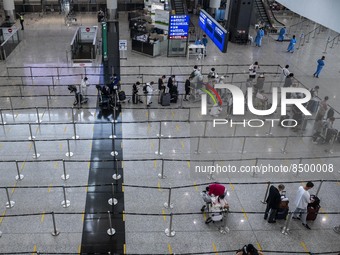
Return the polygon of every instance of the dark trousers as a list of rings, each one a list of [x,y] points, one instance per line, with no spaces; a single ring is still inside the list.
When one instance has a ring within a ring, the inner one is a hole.
[[[24,23],[23,25],[24,21],[22,20],[20,20],[21,28],[21,30],[24,30]]]
[[[264,219],[267,219],[268,217],[268,222],[272,222],[275,221],[276,216],[277,212],[277,209],[271,208],[270,207],[268,203],[265,211]]]

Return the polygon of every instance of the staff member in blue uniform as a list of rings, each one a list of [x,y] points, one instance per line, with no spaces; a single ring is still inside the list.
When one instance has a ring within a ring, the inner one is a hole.
[[[317,68],[314,74],[313,75],[314,77],[319,78],[319,75],[325,64],[325,56],[321,56],[323,57],[317,61]]]
[[[289,52],[293,53],[294,51],[294,47],[297,41],[296,42],[295,36],[294,34],[292,39],[291,39],[287,49],[287,52]]]
[[[281,43],[284,39],[284,37],[286,33],[286,28],[284,27],[280,29],[277,41],[281,41]]]

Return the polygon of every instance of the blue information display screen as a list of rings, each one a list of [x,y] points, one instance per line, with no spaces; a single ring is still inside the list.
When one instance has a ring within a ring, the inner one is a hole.
[[[189,22],[190,18],[189,15],[172,15],[170,16],[169,31],[169,39],[184,39],[188,37],[189,26]]]
[[[220,51],[225,53],[227,49],[227,32],[219,23],[203,10],[201,10],[199,18],[199,25],[204,32],[214,43],[220,50]]]

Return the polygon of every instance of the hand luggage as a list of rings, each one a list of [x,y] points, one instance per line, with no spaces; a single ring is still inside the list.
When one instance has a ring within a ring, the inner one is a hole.
[[[279,207],[277,211],[276,218],[278,220],[283,219],[285,220],[288,214],[289,210],[289,205],[288,207],[289,201],[287,200],[283,200],[282,202],[281,200]]]
[[[325,142],[328,143],[329,143],[334,137],[335,139],[338,134],[338,130],[336,129],[327,129]]]
[[[124,101],[126,99],[126,95],[124,91],[120,91],[118,94],[119,99],[120,101]]]
[[[134,104],[138,104],[139,98],[138,99],[138,94],[136,93],[132,95],[132,103]]]
[[[166,94],[162,94],[161,97],[161,105],[164,106],[170,106],[170,102],[171,98],[169,93],[164,93]]]
[[[209,216],[205,222],[207,224],[209,224],[211,222],[215,222],[224,220],[223,219],[223,213],[221,208],[219,207],[213,207],[215,206],[211,207],[211,213],[210,211]]]
[[[311,195],[311,199],[315,199],[314,200],[313,202],[308,204],[307,209],[307,221],[315,221],[316,218],[320,208],[320,200],[317,196],[313,195]]]

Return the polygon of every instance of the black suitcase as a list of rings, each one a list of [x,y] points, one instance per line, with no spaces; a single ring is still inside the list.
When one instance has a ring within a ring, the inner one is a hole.
[[[138,104],[139,100],[137,92],[136,94],[133,94],[132,97],[132,103],[134,104]]]
[[[170,106],[170,102],[171,98],[169,93],[165,93],[161,95],[161,105],[164,106]]]
[[[283,220],[281,219],[285,220],[288,214],[289,210],[289,208],[279,208],[276,215],[276,220]]]
[[[124,91],[120,91],[118,94],[119,99],[120,101],[124,101],[126,98],[125,92]]]
[[[308,204],[307,209],[307,221],[315,221],[316,218],[320,208],[320,200],[317,196],[313,195],[311,195],[311,199],[315,199],[314,200],[313,202]]]

